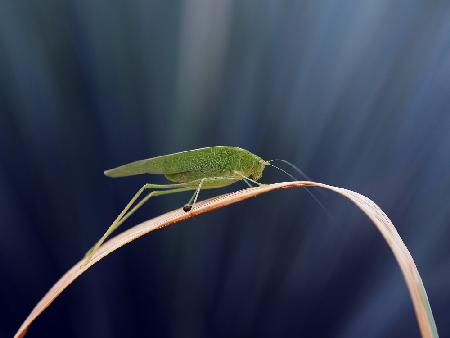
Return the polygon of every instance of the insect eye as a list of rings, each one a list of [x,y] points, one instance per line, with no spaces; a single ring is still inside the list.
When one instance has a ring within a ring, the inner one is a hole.
[[[187,204],[183,206],[183,211],[188,212],[192,209],[192,205]]]

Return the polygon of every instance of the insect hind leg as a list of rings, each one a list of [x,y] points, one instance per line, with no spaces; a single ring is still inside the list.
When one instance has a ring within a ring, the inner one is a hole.
[[[145,203],[152,197],[179,192],[188,191],[194,188],[186,186],[183,184],[175,184],[163,185],[169,187],[173,187],[173,189],[164,190],[160,191],[153,191],[149,193],[138,203],[130,210],[130,209],[139,197],[146,189],[150,189],[156,187],[157,185],[160,189],[162,185],[145,184],[145,185],[138,190],[138,191],[132,198],[103,235],[89,251],[85,254],[86,262],[89,262],[93,255],[97,250],[116,229],[122,224]]]

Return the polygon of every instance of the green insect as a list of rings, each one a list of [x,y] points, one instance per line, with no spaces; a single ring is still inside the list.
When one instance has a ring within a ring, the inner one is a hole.
[[[257,181],[261,178],[265,167],[271,164],[258,156],[242,148],[227,146],[214,146],[185,151],[138,161],[127,164],[105,171],[105,175],[113,178],[143,174],[162,174],[169,180],[176,183],[170,184],[145,184],[134,196],[96,244],[86,254],[88,261],[92,255],[117,228],[147,201],[152,197],[188,191],[195,191],[187,204],[182,209],[188,213],[196,202],[201,189],[211,189],[224,187],[242,180],[251,187],[251,182],[260,185]],[[142,193],[148,189],[163,189],[150,191],[145,197],[130,210],[133,205]]]

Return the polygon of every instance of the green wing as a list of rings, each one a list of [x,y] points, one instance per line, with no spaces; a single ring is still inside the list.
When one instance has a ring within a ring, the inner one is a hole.
[[[130,163],[105,171],[104,174],[110,177],[121,177],[142,174],[174,174],[195,171],[207,167],[213,163],[215,159],[226,157],[246,150],[237,147],[223,146],[216,146],[214,147],[208,147],[175,153],[151,158],[137,161]]]

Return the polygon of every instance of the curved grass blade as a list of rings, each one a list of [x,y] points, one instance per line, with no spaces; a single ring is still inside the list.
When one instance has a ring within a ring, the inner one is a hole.
[[[15,335],[15,338],[24,337],[31,323],[77,278],[96,263],[109,254],[121,247],[152,231],[238,202],[274,190],[289,188],[298,188],[312,186],[324,188],[335,192],[349,199],[361,209],[372,221],[384,238],[392,251],[401,269],[410,294],[421,334],[423,338],[437,338],[438,334],[427,295],[417,268],[412,257],[389,218],[375,203],[368,198],[358,193],[345,189],[308,181],[295,181],[270,184],[222,195],[197,203],[191,212],[187,213],[180,209],[175,210],[135,226],[118,235],[102,245],[95,253],[88,263],[83,259],[66,272],[38,303],[23,323]]]

